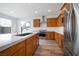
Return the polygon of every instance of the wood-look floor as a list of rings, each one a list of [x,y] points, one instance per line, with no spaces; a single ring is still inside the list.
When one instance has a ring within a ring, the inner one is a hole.
[[[63,51],[54,40],[52,40],[40,39],[39,42],[39,46],[35,53],[34,52],[34,56],[63,56],[64,52]]]

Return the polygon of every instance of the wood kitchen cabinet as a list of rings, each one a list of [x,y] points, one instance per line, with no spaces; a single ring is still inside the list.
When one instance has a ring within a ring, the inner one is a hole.
[[[47,18],[47,27],[56,27],[56,18]]]
[[[62,27],[63,25],[63,20],[64,20],[61,16],[60,14],[57,18],[56,23],[57,21],[57,27]]]
[[[61,48],[64,48],[64,37],[65,36],[61,35]]]
[[[64,46],[64,36],[60,34],[58,34],[59,36],[59,40],[58,38],[59,42],[58,43],[61,48],[65,47]]]
[[[30,42],[25,44],[27,45],[26,49],[26,54],[27,56],[31,56],[33,53],[33,49],[31,48],[33,48],[32,44],[34,43]]]
[[[64,3],[64,4],[60,10],[61,12],[57,18],[56,23],[57,21],[57,27],[59,27],[63,26],[64,16],[64,10],[67,9],[67,11],[70,7],[70,4],[68,3]]]
[[[47,27],[59,27],[63,26],[63,19],[60,14],[57,18],[48,18],[47,21]]]
[[[64,4],[60,10],[64,10],[64,8],[69,9],[70,7],[70,3],[64,3]]]
[[[58,32],[58,43],[61,48],[61,42],[62,44],[61,40],[61,36]]]
[[[63,25],[64,17],[63,19],[64,15],[64,11],[65,9],[69,9],[70,8],[70,4],[68,3],[64,3],[64,4],[60,10],[61,12],[57,18],[56,20],[57,24],[57,28],[58,27],[64,26]]]
[[[55,40],[55,32],[51,32],[51,39],[54,40]]]
[[[55,40],[62,49],[64,46],[64,36],[60,34],[55,32]]]
[[[27,44],[26,51],[26,55],[28,56],[32,56],[34,53],[39,44],[39,42],[38,38],[39,40],[38,35],[34,35],[36,36],[33,36],[30,38],[26,40],[26,46]],[[29,41],[29,39],[30,39],[30,40]]]
[[[46,39],[51,39],[51,35],[50,37],[51,33],[50,32],[46,32]]]
[[[27,39],[23,41],[12,46],[0,52],[0,56],[32,56],[34,53],[39,44],[39,38],[38,34],[36,34],[28,38],[24,38]]]
[[[50,31],[46,32],[46,39],[51,40],[55,40],[59,46],[59,47],[63,48],[64,46],[64,36],[63,35],[56,32],[55,32]]]
[[[46,32],[46,39],[52,40],[56,39],[54,37],[54,32],[48,32],[50,31]]]
[[[40,19],[34,19],[33,22],[33,26],[36,27],[40,27]]]
[[[55,32],[55,40],[58,44],[58,34],[59,33]]]

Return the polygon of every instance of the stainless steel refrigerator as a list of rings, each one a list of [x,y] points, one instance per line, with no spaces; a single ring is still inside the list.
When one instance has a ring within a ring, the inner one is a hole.
[[[64,16],[64,55],[66,56],[70,56],[79,55],[75,53],[75,49],[76,43],[75,45],[76,41],[76,35],[75,37],[76,31],[76,27],[75,14],[73,6],[73,3],[72,5],[71,3],[69,8],[64,10],[65,15]]]

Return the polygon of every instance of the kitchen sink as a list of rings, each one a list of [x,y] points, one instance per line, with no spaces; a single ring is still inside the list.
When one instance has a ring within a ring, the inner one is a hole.
[[[17,36],[25,36],[33,33],[25,33],[16,35]]]

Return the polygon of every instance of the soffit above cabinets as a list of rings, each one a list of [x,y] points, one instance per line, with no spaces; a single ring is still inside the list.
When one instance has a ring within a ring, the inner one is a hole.
[[[63,3],[0,3],[0,13],[1,13],[11,16],[19,18],[28,17],[34,17],[47,16],[55,16],[56,15],[57,16],[59,14],[60,10],[63,5]]]

